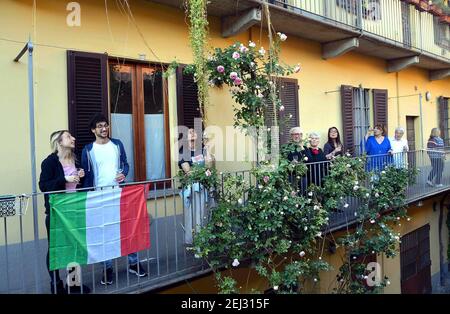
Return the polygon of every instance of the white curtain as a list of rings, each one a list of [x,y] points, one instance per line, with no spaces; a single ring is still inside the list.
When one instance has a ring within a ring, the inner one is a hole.
[[[145,114],[145,128],[146,162],[146,172],[147,180],[156,180],[161,179],[166,177],[165,169],[165,147],[164,124],[164,114]]]
[[[126,178],[126,182],[130,182],[134,181],[134,152],[133,135],[132,114],[119,114],[115,113],[111,115],[111,120],[112,129],[111,136],[114,138],[120,139],[123,143],[129,165],[129,172]]]

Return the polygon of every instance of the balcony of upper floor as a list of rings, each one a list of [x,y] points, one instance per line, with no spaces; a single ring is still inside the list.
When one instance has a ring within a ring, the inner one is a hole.
[[[195,258],[195,253],[186,249],[187,218],[197,222],[197,210],[185,207],[180,187],[176,178],[171,178],[155,181],[148,181],[151,185],[147,206],[150,216],[150,248],[137,254],[148,275],[144,277],[138,277],[127,271],[128,258],[124,257],[115,259],[112,264],[114,271],[112,284],[105,286],[99,283],[105,266],[101,263],[82,266],[79,281],[90,288],[91,293],[138,293],[154,290],[210,272],[209,266],[200,259]],[[46,257],[48,245],[47,239],[36,235],[35,228],[42,231],[42,216],[27,206],[27,201],[33,195],[18,195],[0,199],[1,210],[0,225],[0,293],[50,293],[50,279],[46,267]],[[419,170],[415,183],[407,187],[407,203],[415,203],[450,190],[450,150],[447,151],[443,166],[437,169],[435,164],[430,158],[430,151],[418,150],[395,156],[384,155],[375,157],[373,161],[381,166],[390,163],[400,167],[413,167]],[[358,199],[349,198],[344,202],[350,206],[344,206],[329,214],[329,224],[325,227],[324,232],[332,232],[354,224],[358,218]],[[323,178],[320,169],[330,166],[330,162],[309,163],[309,171],[304,180],[300,180],[299,190],[306,191],[305,183],[320,185]],[[257,184],[250,171],[233,172],[231,175],[240,177],[251,185]],[[214,209],[212,198],[208,198],[203,204],[207,213]],[[43,193],[35,194],[38,203],[43,203]],[[430,175],[431,171],[435,171],[435,180],[430,185]],[[219,178],[219,189],[223,189],[223,177]],[[65,278],[66,270],[60,270],[60,278]],[[437,178],[438,172],[442,175],[440,179]],[[315,173],[315,177],[310,176]]]
[[[429,71],[430,80],[444,79],[450,75],[450,28],[444,18],[435,15],[434,11],[421,9],[405,0],[369,0],[365,1],[349,0],[269,0],[270,18],[275,30],[281,32],[314,41],[319,42],[322,47],[322,59],[334,58],[347,52],[352,51],[386,60],[386,71],[391,72],[397,72],[410,66],[416,66]],[[207,5],[208,15],[221,18],[222,37],[233,36],[261,23],[263,27],[267,27],[262,4],[266,1],[256,0],[230,0],[226,1],[209,0]],[[147,0],[179,8],[183,8],[183,0]]]

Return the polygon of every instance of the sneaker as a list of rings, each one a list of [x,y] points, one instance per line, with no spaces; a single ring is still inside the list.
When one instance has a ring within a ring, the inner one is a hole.
[[[426,182],[429,186],[433,187],[434,185],[430,180],[426,180],[428,181]]]
[[[102,278],[100,283],[103,285],[112,285],[113,283],[113,270],[112,268],[108,268],[107,267],[106,272]]]
[[[89,294],[91,291],[89,287],[83,284],[82,287],[83,287],[83,291],[81,292],[81,286],[69,286],[67,290],[68,294],[79,294],[83,293],[84,294]],[[70,292],[69,290],[70,288]]]
[[[143,265],[140,262],[133,265],[129,265],[129,272],[134,274],[139,277],[143,277],[147,276],[147,273]],[[139,268],[138,266],[139,264]]]
[[[56,293],[55,290],[55,286],[53,282],[50,283],[51,293],[52,294],[67,294],[67,290],[66,290],[62,281],[63,280],[59,280],[56,285]]]
[[[443,184],[438,184],[434,187],[439,187],[437,188],[443,187]]]

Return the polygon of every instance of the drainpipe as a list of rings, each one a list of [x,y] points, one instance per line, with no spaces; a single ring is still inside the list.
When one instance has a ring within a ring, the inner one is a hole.
[[[39,237],[37,203],[37,195],[36,197],[37,189],[36,161],[35,142],[35,128],[34,105],[34,91],[33,60],[33,52],[34,46],[30,39],[22,50],[14,60],[17,63],[25,53],[28,52],[28,83],[29,105],[29,126],[30,148],[31,173],[32,193],[33,218],[34,236],[34,241],[36,256],[39,254]],[[34,263],[36,290],[38,294],[40,291],[40,277],[38,267],[38,263]]]
[[[444,220],[443,217],[444,216],[443,212],[445,199],[450,195],[450,193],[446,193],[442,198],[439,205],[439,232],[439,253],[440,275],[440,283],[441,287],[447,286],[446,285],[446,280],[447,270],[445,267],[445,263],[444,250],[445,252],[443,241],[442,232]]]
[[[425,149],[424,146],[423,128],[423,121],[422,104],[422,97],[423,97],[421,93],[419,94],[419,98],[420,116],[420,123],[421,145],[421,149]]]

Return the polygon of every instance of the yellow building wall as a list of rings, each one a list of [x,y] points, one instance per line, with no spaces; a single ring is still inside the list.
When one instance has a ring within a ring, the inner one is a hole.
[[[0,172],[6,180],[0,180],[0,194],[16,194],[31,192],[27,78],[27,60],[25,55],[18,64],[12,61],[30,37],[35,44],[34,57],[34,79],[36,135],[36,158],[38,176],[40,163],[50,152],[48,136],[53,130],[68,128],[66,50],[70,49],[101,53],[107,52],[110,56],[136,59],[143,53],[149,61],[169,63],[174,60],[183,63],[191,63],[192,57],[188,37],[188,29],[183,11],[142,0],[137,0],[130,3],[134,18],[130,18],[111,1],[106,11],[104,1],[80,0],[81,10],[81,27],[69,27],[66,22],[68,12],[65,1],[39,0],[34,12],[32,0],[3,0],[0,12],[0,70],[3,74],[0,86],[0,116],[4,117],[0,129],[3,153]],[[341,84],[374,88],[388,89],[389,97],[394,97],[430,91],[433,96],[431,101],[423,101],[422,113],[425,140],[431,128],[437,126],[437,96],[442,95],[450,96],[450,79],[432,82],[428,81],[427,71],[417,68],[410,68],[397,74],[385,72],[385,60],[378,59],[352,52],[331,60],[321,60],[321,44],[289,36],[282,48],[281,59],[288,64],[302,63],[302,72],[291,77],[299,79],[299,108],[300,124],[305,132],[318,131],[322,136],[322,145],[325,141],[327,129],[332,125],[342,129],[341,109],[339,88]],[[207,126],[217,126],[223,131],[233,124],[232,98],[226,89],[212,89],[210,104],[207,110]],[[250,39],[267,48],[266,33],[260,33],[260,27],[256,27],[235,37],[225,39],[220,36],[220,19],[210,18],[210,45],[224,47],[238,40],[245,43]],[[414,97],[389,99],[389,130],[399,125],[405,126],[405,115],[419,115],[418,95]],[[176,97],[175,82],[173,76],[169,80],[170,126],[176,125]],[[242,162],[218,161],[218,168],[223,171],[248,169],[251,164]],[[24,220],[25,240],[32,240],[32,220],[30,207]],[[11,218],[9,225],[12,241],[18,241],[18,218]],[[236,137],[233,142],[230,135],[224,144],[225,150],[242,146],[242,138]],[[40,236],[45,237],[43,222],[43,202],[40,196],[39,203]],[[171,154],[176,156],[175,135],[171,134]],[[245,151],[244,160],[250,158],[253,153],[248,142],[249,149]],[[172,174],[176,169],[176,164],[172,163]]]

